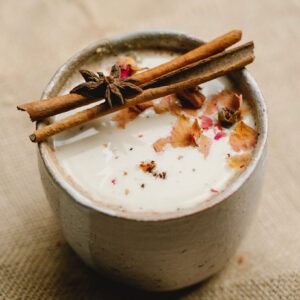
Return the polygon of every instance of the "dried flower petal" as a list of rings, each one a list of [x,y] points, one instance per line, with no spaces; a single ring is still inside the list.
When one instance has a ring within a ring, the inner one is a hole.
[[[127,57],[123,57],[119,58],[118,63],[119,67],[120,65],[121,73],[120,77],[122,78],[126,78],[134,74],[135,72],[134,70],[137,66],[136,62],[134,58],[130,56],[125,56]]]
[[[126,108],[121,110],[112,117],[112,120],[116,122],[117,122],[119,128],[125,128],[126,124],[131,121],[135,119],[139,114],[141,112],[138,112],[132,108]]]
[[[219,93],[215,96],[222,105],[227,108],[233,111],[235,111],[239,110],[242,104],[242,95],[239,95],[231,91],[226,90]]]
[[[196,117],[197,115],[197,109],[194,109],[183,107],[180,109],[187,114],[191,116]]]
[[[157,152],[161,152],[165,146],[166,144],[171,143],[171,137],[169,136],[170,137],[162,138],[158,139],[153,145],[154,150]]]
[[[244,153],[246,154],[239,155],[235,155],[228,158],[228,164],[232,169],[237,170],[241,170],[245,169],[248,165],[251,159],[251,153]]]
[[[252,148],[256,145],[258,137],[257,133],[254,129],[247,125],[242,121],[240,121],[237,125],[234,131],[234,132],[231,133],[229,141],[234,151],[238,152],[241,150],[248,150]]]
[[[177,100],[178,101],[174,96],[169,95],[159,99],[161,100],[157,103],[154,103],[153,106],[156,113],[159,114],[163,113],[168,112],[168,111],[174,115],[179,116],[181,113],[182,108],[177,104]]]
[[[205,130],[206,130],[212,127],[213,123],[213,120],[209,117],[205,115],[203,115],[200,117],[201,121],[201,128]]]
[[[225,90],[213,96],[213,98],[208,101],[207,100],[207,104],[206,109],[204,113],[208,115],[214,114],[214,113],[218,111],[219,105],[220,104],[224,107],[225,107],[233,111],[235,111],[239,110],[242,104],[242,95],[239,95],[233,92],[234,91],[229,91]]]
[[[172,139],[172,145],[175,147],[185,147],[190,145],[191,143],[191,133],[189,120],[186,116],[182,115],[177,119],[177,121],[174,126],[171,133]]]
[[[157,114],[160,114],[168,111],[169,109],[170,96],[166,96],[166,97],[161,98],[159,102],[158,103],[154,103],[154,109]]]
[[[202,134],[199,141],[198,146],[200,148],[198,148],[200,152],[204,154],[204,158],[206,158],[208,156],[212,142],[212,140],[206,136]]]
[[[223,131],[219,131],[219,133],[218,131],[214,137],[215,141],[216,140],[222,139],[221,138],[226,136],[226,133]]]
[[[249,106],[243,106],[240,110],[241,119],[242,118],[246,116],[246,115],[250,113],[251,110]]]
[[[217,97],[213,97],[212,99],[206,101],[206,107],[204,113],[204,114],[209,115],[211,115],[218,111],[218,99]]]
[[[198,119],[195,119],[192,125],[191,130],[191,134],[190,132],[191,138],[191,143],[195,146],[199,145],[197,143],[197,142],[201,134],[201,129],[197,120]]]
[[[172,146],[175,147],[183,147],[190,146],[190,145],[197,146],[196,141],[199,137],[201,133],[201,130],[197,121],[197,119],[191,126],[188,118],[182,114],[177,120],[177,121],[173,127],[171,134],[172,140]]]
[[[135,60],[132,56],[125,56],[127,57],[123,57],[119,58],[118,63],[118,64],[120,67],[121,71],[120,78],[126,78],[132,75],[138,71],[146,69],[147,68],[139,68]]]

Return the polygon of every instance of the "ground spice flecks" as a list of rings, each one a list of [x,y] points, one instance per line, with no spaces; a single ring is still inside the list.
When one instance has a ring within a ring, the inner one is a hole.
[[[165,171],[159,172],[156,171],[156,165],[155,161],[151,160],[153,161],[148,162],[144,162],[144,161],[140,163],[139,167],[143,172],[152,174],[155,178],[164,179],[166,179],[167,173]]]

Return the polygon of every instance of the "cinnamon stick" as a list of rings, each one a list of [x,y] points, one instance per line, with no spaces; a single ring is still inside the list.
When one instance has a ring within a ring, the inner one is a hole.
[[[137,84],[140,85],[177,69],[201,59],[208,57],[223,50],[239,41],[242,34],[240,30],[233,30],[215,39],[192,50],[166,63],[141,73],[135,74],[131,77],[138,81]],[[43,100],[30,102],[19,105],[17,108],[28,113],[32,121],[38,121],[50,116],[65,112],[75,108],[83,106],[101,100],[100,98],[92,99],[76,94],[67,94],[69,95],[59,96]]]
[[[170,61],[153,68],[145,72],[135,74],[131,77],[139,81],[139,85],[149,81],[187,65],[204,58],[208,57],[224,50],[237,42],[241,40],[242,32],[239,30],[233,30],[215,39],[192,50],[182,55],[175,58]]]
[[[245,45],[229,51],[226,51],[202,62],[202,64],[196,64],[197,68],[197,73],[194,68],[191,76],[185,69],[185,75],[187,75],[183,81],[176,81],[172,84],[147,89],[137,97],[127,100],[124,105],[109,108],[108,104],[104,103],[82,111],[61,120],[57,122],[36,130],[30,137],[32,142],[39,142],[43,141],[49,137],[68,129],[94,119],[119,110],[144,102],[171,94],[183,89],[191,88],[202,83],[223,75],[231,71],[239,69],[250,63],[254,60],[254,54],[253,52],[254,46],[252,42],[245,44]],[[175,78],[177,78],[178,74],[177,72]]]

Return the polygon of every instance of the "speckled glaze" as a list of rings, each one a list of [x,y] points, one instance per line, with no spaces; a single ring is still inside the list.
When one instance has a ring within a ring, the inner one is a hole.
[[[192,208],[176,212],[153,216],[114,211],[108,207],[87,205],[83,195],[78,192],[63,176],[58,169],[49,143],[39,143],[39,165],[42,182],[48,199],[61,225],[65,238],[78,255],[93,268],[109,277],[139,288],[154,291],[163,291],[179,289],[199,282],[211,276],[223,268],[226,263],[234,253],[247,230],[255,214],[260,195],[263,180],[266,151],[267,125],[266,107],[258,86],[247,70],[243,69],[230,75],[252,106],[257,122],[257,127],[260,134],[252,161],[245,171],[221,193],[212,199]],[[76,54],[59,69],[44,91],[42,98],[48,98],[57,94],[70,75],[88,61],[100,55],[113,54],[132,49],[163,49],[181,52],[187,51],[199,45],[202,41],[179,33],[150,31],[125,35],[108,40],[102,40]]]

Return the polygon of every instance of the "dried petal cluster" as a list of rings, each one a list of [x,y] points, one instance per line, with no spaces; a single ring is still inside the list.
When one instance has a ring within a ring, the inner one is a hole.
[[[170,136],[163,138],[157,140],[153,145],[153,147],[156,152],[160,152],[164,150],[165,145],[170,144],[173,148],[181,147],[185,147],[189,146],[196,147],[206,158],[208,154],[210,149],[210,147],[212,142],[210,138],[209,138],[203,134],[197,119],[195,119],[191,125],[189,118],[184,115],[180,115],[177,120],[172,129]]]
[[[207,115],[211,115],[218,112],[218,121],[222,127],[228,128],[239,121],[241,117],[241,107],[243,102],[242,95],[239,95],[231,91],[226,90],[217,94],[211,99],[207,103],[205,113]]]
[[[94,73],[90,71],[86,70],[80,70],[80,74],[81,74],[85,81],[72,89],[69,93],[76,93],[87,97],[96,98],[105,98],[109,105],[110,106],[124,104],[125,98],[131,98],[136,96],[144,91],[134,83],[136,83],[136,81],[130,78],[121,79],[121,70],[119,65],[116,64],[112,66],[109,76],[106,76],[101,72]]]
[[[135,59],[131,56],[126,56],[118,59],[118,64],[120,67],[121,72],[120,75],[121,79],[126,78],[132,75],[138,71],[144,70],[146,68],[140,68],[138,67]]]

